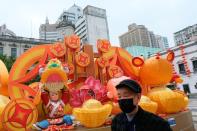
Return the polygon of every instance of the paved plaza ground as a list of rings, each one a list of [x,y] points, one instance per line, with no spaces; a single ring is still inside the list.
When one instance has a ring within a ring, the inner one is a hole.
[[[193,121],[196,131],[197,131],[197,98],[192,98],[190,99],[189,108],[192,112]]]

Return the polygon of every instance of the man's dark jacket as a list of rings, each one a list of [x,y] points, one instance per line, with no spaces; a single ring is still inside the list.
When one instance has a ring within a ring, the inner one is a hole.
[[[149,112],[145,111],[139,106],[138,111],[131,122],[129,122],[125,113],[121,113],[115,116],[113,120],[112,121],[112,125],[111,127],[112,131],[172,131],[172,130],[169,125],[168,122],[161,118]]]

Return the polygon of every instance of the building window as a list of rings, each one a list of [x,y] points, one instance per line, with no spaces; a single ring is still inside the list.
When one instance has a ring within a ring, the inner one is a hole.
[[[191,94],[189,84],[183,84],[183,89],[186,95],[189,97],[190,92]]]
[[[193,60],[192,62],[193,66],[193,71],[196,72],[197,72],[197,60]]]
[[[178,64],[179,70],[180,75],[181,74],[185,74],[186,73],[184,64],[182,63],[180,64]]]
[[[3,55],[3,47],[0,47],[0,55]]]
[[[29,49],[25,48],[24,51],[25,52]]]
[[[11,48],[11,57],[16,57],[17,55],[17,48]]]

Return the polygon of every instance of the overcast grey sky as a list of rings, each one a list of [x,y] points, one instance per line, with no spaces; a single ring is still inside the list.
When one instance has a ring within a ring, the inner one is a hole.
[[[128,25],[132,23],[141,24],[145,25],[147,28],[155,33],[163,36],[167,36],[170,44],[170,46],[174,46],[173,33],[183,28],[197,23],[197,0],[0,0],[0,25],[6,24],[8,28],[15,32],[18,36],[31,37],[39,38],[39,28],[40,24],[44,23],[47,15],[50,23],[54,23],[57,19],[64,9],[67,9],[75,3],[83,8],[87,5],[91,5],[102,8],[106,9],[107,13],[109,30],[110,34],[110,40],[113,45],[119,45],[118,36],[126,32]]]

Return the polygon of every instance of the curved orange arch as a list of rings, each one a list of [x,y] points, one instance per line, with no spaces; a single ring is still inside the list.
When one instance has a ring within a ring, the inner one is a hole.
[[[33,95],[37,93],[33,90],[33,89],[28,86],[27,86],[24,84],[23,83],[28,81],[35,77],[38,73],[40,63],[42,66],[46,60],[48,56],[49,49],[49,45],[38,45],[33,47],[20,56],[16,61],[12,67],[11,71],[10,72],[8,88],[9,94],[12,100],[13,99],[26,97],[22,89],[24,89],[28,91],[29,93]],[[28,69],[32,67],[37,61],[38,63],[32,70],[28,72]]]

